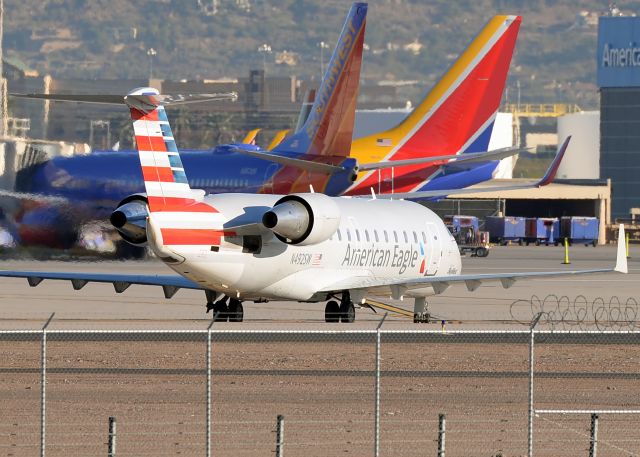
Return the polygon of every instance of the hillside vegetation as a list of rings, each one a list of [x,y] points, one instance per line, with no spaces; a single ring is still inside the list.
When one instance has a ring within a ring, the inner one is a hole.
[[[269,74],[315,77],[320,73],[321,40],[333,47],[350,2],[332,0],[5,0],[5,53],[39,72],[62,78],[147,78],[150,70],[149,47],[158,52],[153,59],[153,77],[167,79],[212,79],[246,75],[249,69],[262,67],[264,62]],[[513,0],[374,0],[370,3],[363,77],[370,82],[387,81],[420,81],[413,88],[422,90],[439,76],[493,14],[522,14],[523,22],[509,81],[509,100],[515,102],[517,80],[520,85],[521,101],[545,102],[566,101],[588,108],[597,106],[597,93],[595,85],[595,54],[597,34],[597,15],[608,12],[608,2],[591,0],[556,1],[552,0],[517,1]],[[640,14],[640,3],[626,0],[616,5],[625,14]],[[264,43],[271,45],[272,53],[259,54],[258,47]],[[330,49],[324,52],[325,64],[329,57]]]

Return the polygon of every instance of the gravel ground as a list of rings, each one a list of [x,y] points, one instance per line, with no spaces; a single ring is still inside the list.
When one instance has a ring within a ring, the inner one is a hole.
[[[213,341],[212,442],[214,456],[272,455],[275,445],[275,424],[278,413],[285,416],[286,455],[372,455],[373,449],[375,398],[375,346],[371,335],[343,339],[320,337],[308,342],[300,338],[226,338]],[[206,393],[206,347],[201,335],[189,341],[73,340],[51,335],[48,344],[47,456],[105,454],[108,416],[116,416],[118,423],[118,455],[203,455],[205,441]],[[464,456],[525,455],[527,446],[528,348],[525,340],[508,344],[492,341],[470,343],[453,334],[449,341],[426,342],[395,335],[384,338],[381,349],[381,455],[435,455],[438,413],[447,413],[447,454]],[[571,408],[636,409],[640,408],[640,345],[610,344],[559,344],[540,342],[536,347],[536,373],[534,394],[537,409]],[[39,441],[40,347],[39,341],[0,341],[0,455],[15,456],[35,455]],[[588,455],[589,416],[541,415],[535,419],[535,455],[562,456]],[[600,415],[600,455],[640,455],[640,416]]]

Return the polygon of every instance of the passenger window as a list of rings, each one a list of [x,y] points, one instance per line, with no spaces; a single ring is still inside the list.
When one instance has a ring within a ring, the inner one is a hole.
[[[340,229],[338,229],[337,232],[337,237],[338,241],[342,241],[342,238]]]
[[[409,242],[407,232],[405,231],[403,231],[403,234],[405,243],[408,243]]]
[[[242,252],[245,253],[259,254],[261,250],[262,244],[262,237],[257,235],[244,235],[243,238],[243,247]]]
[[[413,230],[413,234],[414,242],[417,243],[418,243],[418,237],[416,232],[414,231]]]
[[[386,230],[383,231],[384,235],[384,238],[386,243],[390,242],[389,241],[389,239],[388,234]]]
[[[395,230],[393,231],[394,239],[395,243],[398,243],[398,236],[396,231]]]
[[[357,242],[360,242],[361,241],[360,237],[360,233],[358,229],[355,230],[356,238]]]
[[[378,243],[379,241],[378,233],[377,230],[374,230],[374,232],[375,242]]]
[[[365,230],[365,236],[366,242],[370,242],[370,239],[368,230]]]
[[[424,243],[426,244],[427,242],[426,236],[425,232],[422,232],[422,238]]]
[[[348,228],[346,229],[347,239],[350,243],[351,241],[351,234],[349,229]]]

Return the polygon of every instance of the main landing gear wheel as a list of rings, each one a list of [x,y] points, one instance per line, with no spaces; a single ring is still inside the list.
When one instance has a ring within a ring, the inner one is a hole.
[[[214,322],[226,322],[228,315],[228,308],[226,302],[226,297],[213,304]]]
[[[355,320],[355,308],[352,302],[341,303],[340,310],[340,317],[342,323],[353,323]]]
[[[228,307],[228,316],[229,322],[242,322],[244,313],[243,310],[243,306],[241,301],[236,299],[230,299]]]
[[[414,313],[413,322],[414,323],[430,323],[432,319],[431,320],[431,316],[429,312],[425,311],[426,312],[418,313]]]
[[[341,313],[340,306],[337,301],[332,300],[327,303],[325,309],[325,322],[330,323],[336,323],[340,321],[340,317]]]

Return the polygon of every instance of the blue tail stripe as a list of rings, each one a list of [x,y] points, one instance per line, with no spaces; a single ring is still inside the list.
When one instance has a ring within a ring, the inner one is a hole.
[[[463,153],[467,153],[482,152],[488,151],[489,144],[493,130],[494,125],[496,121],[492,121],[487,127],[473,142],[468,148],[463,151]]]

